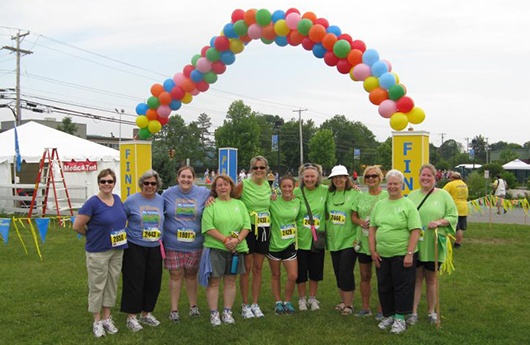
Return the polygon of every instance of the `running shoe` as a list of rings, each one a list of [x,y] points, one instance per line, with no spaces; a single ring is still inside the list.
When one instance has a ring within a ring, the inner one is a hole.
[[[438,317],[436,313],[437,312],[431,312],[433,313],[429,313],[428,318],[429,323],[434,324],[438,321]]]
[[[127,323],[126,321],[127,328],[128,328],[133,332],[137,332],[143,329],[143,328],[138,321],[138,320],[135,315],[134,317],[131,317],[127,318]]]
[[[416,314],[411,314],[407,316],[406,323],[409,325],[415,325],[418,321],[418,315]]]
[[[382,321],[384,317],[383,316],[382,312],[378,312],[375,317],[375,320],[380,321]]]
[[[405,331],[407,327],[406,328],[406,324],[405,320],[401,319],[394,319],[390,333],[391,332],[393,334],[399,334]]]
[[[359,311],[356,315],[358,317],[371,316],[372,314],[371,310],[370,310],[363,309]]]
[[[221,321],[220,316],[218,311],[213,311],[215,312],[211,312],[210,321],[213,326],[219,326],[221,325]]]
[[[315,311],[320,309],[319,305],[320,303],[317,299],[313,298],[310,298],[307,303],[310,310]]]
[[[390,317],[384,317],[380,323],[378,325],[379,328],[383,330],[384,330],[393,325],[394,321],[394,319],[391,315]]]
[[[102,325],[106,333],[112,334],[116,334],[118,331],[118,330],[114,324],[111,316],[107,319],[102,321]]]
[[[93,332],[95,337],[99,338],[100,337],[104,337],[106,334],[103,325],[102,321],[101,320],[99,321],[95,321],[93,324]]]
[[[256,318],[261,318],[265,316],[261,310],[258,304],[254,303],[253,303],[250,308],[253,314]]]
[[[169,317],[168,317],[171,322],[176,323],[180,322],[181,320],[181,318],[178,311],[176,310],[174,310],[170,312]]]
[[[284,312],[286,312],[283,304],[281,303],[283,302],[276,302],[275,306],[274,311],[276,315],[281,315],[286,313]]]
[[[250,308],[247,304],[243,304],[242,307],[242,315],[243,319],[247,319],[254,318],[254,315]]]
[[[300,312],[301,311],[307,311],[308,309],[308,305],[307,301],[305,297],[302,298],[300,298],[298,303]]]
[[[199,308],[197,306],[193,306],[190,308],[189,315],[190,317],[195,318],[200,317],[200,315]]]
[[[139,320],[139,322],[144,323],[142,324],[148,325],[154,327],[156,327],[160,325],[160,321],[155,318],[151,313],[147,313],[145,316],[141,316]]]
[[[221,318],[223,323],[230,324],[234,324],[235,322],[235,320],[232,315],[232,311],[228,310],[224,310],[222,315]]]
[[[285,302],[283,307],[284,307],[285,312],[287,315],[291,315],[295,313],[295,310],[291,302],[289,301],[287,302]]]

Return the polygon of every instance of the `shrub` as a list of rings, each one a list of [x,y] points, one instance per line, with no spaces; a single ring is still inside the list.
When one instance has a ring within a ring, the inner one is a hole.
[[[484,175],[474,171],[467,177],[466,184],[468,185],[469,195],[469,200],[477,199],[491,192],[491,188],[490,181],[482,176]]]

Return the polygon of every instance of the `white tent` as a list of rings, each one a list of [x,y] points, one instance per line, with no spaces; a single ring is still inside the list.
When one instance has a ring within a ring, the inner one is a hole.
[[[506,170],[530,170],[530,164],[528,164],[524,162],[519,159],[516,159],[512,161],[503,165],[503,168]]]
[[[86,186],[86,196],[92,196],[98,192],[97,175],[102,169],[109,168],[115,171],[118,180],[113,193],[120,194],[119,173],[119,163],[120,155],[119,151],[54,129],[32,121],[17,127],[20,154],[24,164],[38,164],[42,157],[44,150],[48,148],[57,148],[57,152],[62,163],[83,162],[92,162],[93,171],[75,170],[75,172],[64,172],[67,187],[74,186]],[[0,134],[0,174],[3,178],[0,184],[4,186],[12,181],[5,181],[4,176],[11,176],[10,180],[14,179],[11,171],[12,165],[15,160],[15,149],[14,128]],[[1,199],[1,195],[12,195],[12,188],[0,188],[0,209],[1,210],[9,201]],[[36,168],[32,182],[33,184],[37,176],[38,167]]]

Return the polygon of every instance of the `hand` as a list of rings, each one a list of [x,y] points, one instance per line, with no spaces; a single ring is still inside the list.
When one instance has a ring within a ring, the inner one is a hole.
[[[362,224],[360,224],[362,228],[367,229],[369,228],[370,222],[369,220],[361,220],[360,223]]]
[[[412,266],[413,262],[413,254],[406,254],[404,258],[403,264],[405,268],[408,268]]]
[[[214,204],[215,200],[216,199],[212,196],[209,196],[207,200],[206,201],[205,206],[208,207]]]
[[[371,256],[376,268],[380,268],[381,266],[380,262],[383,261],[377,252],[373,252],[371,255]]]
[[[229,251],[234,251],[237,246],[239,243],[239,242],[238,238],[230,237],[228,241],[226,241],[225,246],[225,248]]]
[[[429,221],[428,228],[431,229],[435,229],[441,226],[441,222],[439,221],[431,221],[430,223]]]

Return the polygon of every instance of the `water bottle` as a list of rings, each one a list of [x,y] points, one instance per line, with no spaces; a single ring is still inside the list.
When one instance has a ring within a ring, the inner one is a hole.
[[[239,261],[239,256],[237,252],[235,252],[232,257],[231,267],[230,272],[230,274],[237,274]]]

